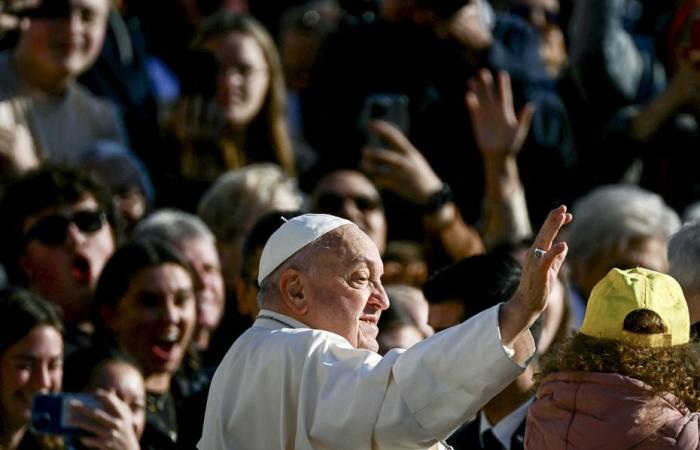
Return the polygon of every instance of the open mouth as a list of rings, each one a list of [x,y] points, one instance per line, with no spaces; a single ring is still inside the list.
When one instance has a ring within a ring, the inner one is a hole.
[[[70,272],[71,270],[71,274],[76,281],[82,284],[89,284],[92,280],[92,276],[90,268],[90,262],[85,256],[81,255],[75,255],[72,262]]]
[[[164,361],[170,361],[176,356],[176,352],[179,347],[178,346],[180,335],[179,331],[174,328],[163,333],[155,338],[151,346],[151,353],[158,359]]]

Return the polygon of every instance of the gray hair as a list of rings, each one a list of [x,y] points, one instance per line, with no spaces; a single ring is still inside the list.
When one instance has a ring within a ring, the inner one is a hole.
[[[205,223],[198,216],[176,209],[161,209],[152,213],[138,223],[134,229],[133,236],[136,239],[151,238],[161,239],[176,245],[185,240],[196,238],[202,238],[207,239],[215,243],[215,237]]]
[[[665,203],[661,196],[636,186],[619,184],[598,187],[574,203],[572,210],[574,219],[566,232],[566,240],[569,247],[569,253],[571,261],[587,261],[599,254],[602,250],[611,249],[625,244],[634,238],[642,236],[659,238],[665,240],[680,227],[680,220],[676,212]]]
[[[696,222],[687,223],[677,232],[672,236],[668,243],[668,250],[669,274],[678,281],[687,297],[690,293],[700,293],[700,222]]]
[[[254,164],[222,174],[203,195],[198,205],[198,214],[209,227],[219,241],[225,241],[246,231],[264,213],[273,209],[290,210],[301,209],[303,197],[296,184],[294,179],[286,175],[280,167],[271,163]]]

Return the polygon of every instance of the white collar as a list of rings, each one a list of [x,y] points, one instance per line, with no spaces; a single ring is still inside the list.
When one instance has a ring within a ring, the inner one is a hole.
[[[494,435],[506,450],[510,450],[512,436],[526,418],[529,407],[534,400],[534,396],[526,401],[499,422],[494,426],[489,422],[483,411],[480,412],[479,435],[480,442],[483,446],[482,437],[483,433],[490,429]]]
[[[310,328],[307,325],[286,315],[266,309],[261,309],[253,326],[260,326],[273,329],[280,328],[290,328],[294,329],[299,328]]]

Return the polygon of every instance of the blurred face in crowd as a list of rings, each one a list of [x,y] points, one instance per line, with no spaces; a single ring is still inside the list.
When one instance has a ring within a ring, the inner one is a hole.
[[[6,349],[0,357],[0,418],[3,426],[10,430],[15,430],[29,423],[33,396],[38,393],[47,393],[60,391],[63,372],[63,340],[61,334],[53,326],[45,325],[40,325],[35,327],[24,337]]]
[[[259,291],[259,287],[257,279],[259,270],[259,263],[263,247],[261,247],[255,250],[255,254],[250,261],[249,267],[243,267],[241,271],[241,276],[237,278],[235,283],[236,291],[236,299],[239,313],[243,316],[247,316],[254,320],[258,316],[259,308],[257,301],[257,296]]]
[[[188,271],[181,266],[172,262],[141,269],[131,280],[128,289],[114,310],[108,313],[106,321],[122,350],[134,357],[143,369],[147,380],[152,375],[172,375],[181,365],[194,330],[196,321],[196,302],[193,281]]]
[[[410,315],[414,321],[418,330],[422,333],[422,337],[428,337],[434,334],[434,330],[429,323],[429,310],[430,306],[420,289],[405,286],[401,292],[402,294],[402,305]]]
[[[535,26],[541,32],[547,29],[548,26],[558,26],[559,14],[560,8],[558,0],[523,0],[515,7],[515,11]]]
[[[217,90],[217,98],[230,127],[237,129],[245,128],[256,116],[260,111],[266,99],[270,84],[269,66],[262,48],[252,36],[239,32],[233,32],[226,35],[213,39],[207,43],[206,47],[214,54],[220,66]]]
[[[41,75],[50,78],[59,78],[74,77],[84,72],[93,64],[100,52],[103,44],[109,7],[109,0],[69,0],[69,12],[66,16],[51,18],[33,18],[22,32],[18,49],[22,54],[32,59],[34,68],[39,70]]]
[[[107,361],[98,367],[90,384],[86,387],[86,391],[93,392],[99,389],[107,391],[112,391],[128,406],[131,411],[131,417],[133,428],[137,437],[140,438],[144,431],[146,420],[146,392],[144,379],[142,375],[134,365],[121,361]]]
[[[48,300],[56,304],[62,308],[66,322],[74,324],[87,320],[89,312],[89,306],[97,280],[107,260],[115,250],[115,242],[112,228],[92,195],[88,194],[81,201],[58,207],[47,208],[26,218],[22,227],[25,241],[25,249],[19,260],[19,264],[28,279],[30,288]]]
[[[429,325],[436,331],[440,331],[460,323],[463,321],[466,314],[466,309],[462,300],[456,298],[436,303],[431,303],[429,306]]]
[[[312,209],[316,212],[331,214],[350,220],[369,236],[383,254],[386,245],[387,225],[379,193],[370,180],[360,172],[348,170],[341,170],[327,175],[319,182],[312,195]]]
[[[236,289],[236,284],[241,272],[243,245],[246,236],[257,220],[265,214],[274,210],[288,211],[300,208],[301,201],[298,195],[287,188],[280,185],[274,189],[273,193],[262,198],[254,194],[246,195],[245,206],[245,213],[240,213],[240,216],[246,218],[237,223],[235,229],[231,229],[224,238],[217,240],[217,247],[221,264],[221,269],[226,289],[232,292]]]
[[[339,242],[330,249],[322,249],[314,260],[312,269],[303,274],[304,297],[308,302],[308,314],[304,320],[310,327],[330,331],[344,337],[356,348],[366,348],[374,351],[378,349],[377,337],[378,331],[377,324],[382,311],[389,307],[389,301],[381,282],[383,267],[379,253],[376,246],[364,232],[352,225],[345,225],[334,231],[340,235]]]
[[[407,349],[411,347],[424,339],[423,333],[416,327],[412,325],[404,325],[394,329],[380,333],[378,337],[379,353],[383,355],[388,351],[394,348],[398,348]]]
[[[626,269],[641,267],[664,273],[668,270],[668,262],[666,256],[666,242],[660,238],[647,236],[639,236],[630,240],[627,244],[610,249],[605,249],[585,262],[578,262],[572,261],[572,277],[583,295],[587,297],[593,288],[613,268]]]
[[[179,249],[191,265],[198,279],[198,288],[196,292],[197,308],[197,323],[194,334],[193,341],[202,351],[208,347],[208,335],[217,328],[222,317],[224,308],[224,285],[219,258],[214,241],[204,237],[197,237],[188,239],[178,244]]]
[[[522,0],[512,7],[511,11],[529,21],[538,31],[540,35],[540,54],[547,69],[552,76],[556,76],[565,64],[567,59],[565,41],[563,33],[560,26],[560,6],[558,0]]]
[[[280,43],[280,55],[285,74],[285,80],[288,87],[297,91],[302,91],[308,87],[311,81],[311,74],[312,68],[324,39],[323,35],[318,31],[301,29],[297,28],[288,30],[283,34],[283,38]]]

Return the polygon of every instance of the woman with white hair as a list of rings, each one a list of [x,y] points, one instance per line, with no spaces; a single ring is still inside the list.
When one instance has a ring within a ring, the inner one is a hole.
[[[295,180],[284,173],[282,168],[272,163],[261,163],[248,166],[222,174],[203,195],[198,205],[198,214],[211,230],[216,238],[225,283],[228,290],[232,291],[240,270],[241,253],[243,238],[259,217],[271,210],[292,210],[301,209],[303,197],[296,184]]]
[[[680,220],[676,212],[665,203],[661,196],[633,185],[616,184],[598,187],[576,201],[571,209],[577,220],[566,230],[566,239],[570,249],[567,261],[569,266],[572,284],[573,311],[575,323],[580,324],[583,318],[584,304],[592,289],[607,273],[613,266],[622,269],[641,267],[661,272],[667,272],[666,241],[680,226]]]

